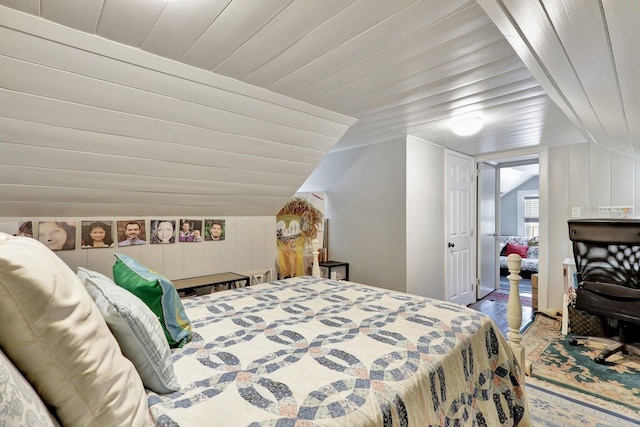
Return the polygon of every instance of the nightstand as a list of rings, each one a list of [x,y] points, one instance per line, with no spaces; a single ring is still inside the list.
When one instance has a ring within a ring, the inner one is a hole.
[[[345,280],[349,280],[349,263],[336,261],[327,261],[325,262],[319,262],[319,266],[322,274],[322,277],[337,280],[341,279]]]

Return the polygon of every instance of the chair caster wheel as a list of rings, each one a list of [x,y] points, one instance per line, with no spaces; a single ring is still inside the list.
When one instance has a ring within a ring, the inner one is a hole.
[[[569,342],[569,344],[573,346],[577,346],[578,344],[578,340],[576,339],[570,339]]]
[[[606,359],[600,356],[597,356],[593,358],[594,362],[601,365],[605,365],[606,363]]]

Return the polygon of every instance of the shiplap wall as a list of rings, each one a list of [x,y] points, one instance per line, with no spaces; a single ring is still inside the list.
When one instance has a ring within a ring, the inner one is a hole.
[[[76,250],[60,251],[55,252],[65,263],[75,271],[78,266],[91,269],[112,277],[112,267],[115,261],[114,252],[123,253],[136,259],[148,267],[162,274],[171,280],[230,271],[250,275],[256,273],[261,273],[274,268],[277,253],[275,227],[275,216],[228,217],[220,216],[214,218],[225,219],[225,241],[206,241],[194,243],[178,242],[171,244],[149,244],[149,221],[153,219],[175,219],[177,225],[180,218],[174,217],[165,218],[157,216],[145,218],[147,233],[145,245],[123,247],[105,248],[81,249],[80,242],[81,237],[80,222],[96,220],[115,221],[134,219],[143,219],[138,217],[102,217],[5,217],[0,220],[6,232],[11,232],[6,228],[13,224],[17,225],[23,221],[33,221],[35,233],[39,221],[76,221]],[[188,219],[204,219],[204,217],[189,216]]]
[[[63,26],[0,5],[0,216],[112,216],[187,215],[274,216],[355,120],[273,92]]]
[[[571,218],[572,207],[578,207],[581,211],[581,218],[606,218],[615,216],[599,212],[600,206],[634,206],[633,217],[640,218],[640,161],[593,143],[582,143],[548,148],[548,170],[545,182],[541,171],[541,204],[548,219],[547,228],[543,223],[540,231],[547,232],[548,265],[546,261],[546,295],[540,294],[549,308],[560,308],[562,304],[563,282],[563,259],[573,257],[571,241],[569,240],[567,220]],[[543,193],[548,194],[543,203]]]

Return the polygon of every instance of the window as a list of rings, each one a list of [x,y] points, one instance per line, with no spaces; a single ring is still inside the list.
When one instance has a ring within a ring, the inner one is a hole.
[[[524,196],[524,215],[525,237],[533,237],[539,234],[539,196]]]

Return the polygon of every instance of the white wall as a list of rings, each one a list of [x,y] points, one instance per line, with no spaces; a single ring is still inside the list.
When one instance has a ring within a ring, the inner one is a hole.
[[[115,261],[114,252],[123,253],[135,258],[148,267],[162,274],[171,280],[230,271],[243,274],[263,272],[273,267],[277,254],[275,228],[275,216],[255,217],[234,217],[208,216],[207,218],[225,219],[225,241],[206,241],[194,243],[180,243],[157,245],[148,244],[136,246],[108,248],[80,249],[80,221],[102,220],[113,221],[132,219],[134,217],[51,218],[29,218],[0,217],[4,232],[11,232],[7,228],[12,223],[17,224],[23,221],[34,221],[34,226],[40,221],[75,221],[78,225],[76,236],[76,250],[56,251],[57,255],[75,271],[78,266],[91,269],[112,277],[112,267]],[[150,218],[146,218],[147,242]],[[189,216],[190,219],[205,219],[195,216]]]
[[[350,280],[419,295],[443,299],[445,294],[444,245],[444,148],[413,137],[332,153],[327,156],[306,182],[301,191],[326,190],[326,216],[329,220],[329,259],[350,262]]]
[[[523,221],[518,214],[518,209],[524,205],[523,199],[519,196],[519,192],[533,190],[532,193],[539,194],[539,176],[534,176],[516,188],[500,197],[500,235],[524,235],[519,233],[519,227],[523,228]]]
[[[407,284],[406,289],[408,293],[440,299],[445,299],[445,223],[444,206],[445,202],[444,181],[444,148],[417,138],[408,136],[406,146],[406,224]]]
[[[350,262],[350,280],[399,291],[406,291],[406,206],[405,195],[406,157],[405,139],[329,154],[322,164],[326,162],[341,167],[325,171],[334,179],[326,189],[327,199],[327,217],[329,221],[329,256],[330,260]]]

